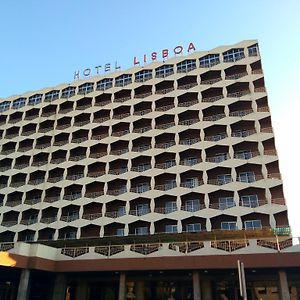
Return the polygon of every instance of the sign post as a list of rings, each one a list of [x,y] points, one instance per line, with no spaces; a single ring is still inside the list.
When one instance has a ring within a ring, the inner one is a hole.
[[[244,268],[244,264],[239,260],[237,261],[238,267],[239,282],[240,292],[240,296],[244,299],[242,300],[247,300],[246,283]]]

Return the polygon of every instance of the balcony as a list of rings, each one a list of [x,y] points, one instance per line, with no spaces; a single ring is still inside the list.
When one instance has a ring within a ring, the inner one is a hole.
[[[169,123],[157,124],[155,127],[155,129],[167,129],[171,127],[175,126],[175,122],[167,122]]]
[[[249,109],[247,110],[243,110],[230,112],[229,115],[231,117],[243,117],[251,113],[253,113],[253,109]]]
[[[180,183],[181,188],[182,187],[189,188],[195,188],[201,185],[203,185],[203,181],[201,180],[187,180]]]
[[[108,195],[112,195],[117,196],[122,194],[127,193],[127,187],[122,187],[122,188],[110,190],[110,188],[107,192]]]
[[[73,174],[67,175],[66,179],[69,180],[75,181],[84,177],[84,174],[83,173],[79,173],[77,174]]]
[[[218,95],[214,96],[210,96],[204,97],[202,98],[202,102],[211,102],[209,103],[215,102],[219,100],[224,98],[224,96],[222,95]]]
[[[52,216],[54,217],[42,217],[40,221],[42,223],[49,224],[57,221],[57,216]]]
[[[143,144],[145,145],[141,145],[133,147],[132,151],[133,150],[135,152],[143,152],[148,150],[151,149],[151,145],[149,144]]]
[[[196,104],[199,103],[197,99],[193,99],[195,100],[184,101],[178,102],[178,107],[188,107]]]
[[[242,130],[232,131],[232,132],[231,136],[234,137],[246,137],[256,133],[256,130],[255,129],[252,129],[248,130]]]
[[[189,126],[198,122],[199,122],[199,119],[186,119],[188,120],[183,120],[179,121],[179,123],[177,124],[182,125]]]
[[[152,112],[152,109],[150,108],[148,109],[140,110],[136,110],[134,111],[134,115],[138,115],[142,116],[151,112]]]
[[[143,193],[148,191],[152,189],[151,188],[149,184],[142,184],[131,188],[130,191],[130,192],[137,193]]]
[[[34,178],[36,179],[32,179],[28,181],[28,184],[34,185],[38,185],[44,183],[45,181],[45,179],[43,178]]]
[[[44,198],[44,202],[51,203],[58,201],[61,199],[60,195],[56,195],[58,196],[52,196],[46,197]]]
[[[101,217],[102,217],[102,213],[94,213],[92,214],[84,214],[82,215],[82,219],[91,220],[89,221],[97,219]]]
[[[156,163],[155,166],[156,168],[165,169],[175,166],[176,166],[176,162],[175,160],[171,160],[163,163]]]
[[[246,72],[239,72],[241,73],[237,73],[228,75],[225,76],[225,80],[236,80],[243,77],[248,75],[248,73]]]
[[[119,137],[130,133],[129,129],[125,129],[127,130],[124,130],[112,132],[112,136]]]
[[[209,116],[205,116],[203,117],[203,121],[210,121],[214,122],[221,119],[226,117],[227,116],[223,113],[219,113],[221,114],[217,114]]]
[[[156,148],[160,148],[164,149],[174,146],[176,144],[175,141],[168,141],[170,142],[156,144],[155,146]]]
[[[85,194],[85,197],[88,198],[96,198],[101,196],[105,194],[104,193],[103,191],[99,191],[95,192],[96,191],[90,192],[87,191]]]
[[[1,224],[2,226],[6,227],[10,227],[15,225],[19,223],[18,222],[17,220],[13,220],[5,221],[3,220]]]
[[[70,215],[64,215],[66,216],[62,215],[60,219],[60,220],[66,222],[71,222],[79,219],[79,214],[74,214]]]
[[[176,181],[172,181],[172,182],[164,184],[155,185],[155,189],[158,190],[164,191],[172,189],[177,187]]]
[[[37,223],[38,219],[36,218],[31,218],[29,219],[22,219],[20,222],[20,224],[26,225],[27,226]]]
[[[208,162],[219,163],[227,160],[231,158],[230,157],[228,153],[223,153],[225,154],[215,155],[217,156],[206,157],[206,160],[204,161]]]
[[[224,139],[228,136],[227,133],[223,132],[224,133],[220,133],[215,135],[207,136],[205,136],[204,140],[206,141],[210,141],[214,142]]]
[[[118,175],[123,174],[127,172],[128,172],[128,168],[126,167],[122,168],[116,169],[110,169],[108,173],[114,175]]]
[[[80,192],[74,192],[76,193],[66,194],[65,194],[63,198],[64,200],[68,200],[70,201],[78,199],[82,197],[82,193]]]
[[[131,168],[131,171],[138,172],[143,172],[148,170],[151,169],[151,165],[149,164],[144,164],[140,165],[134,166]]]
[[[243,91],[229,92],[228,91],[227,97],[237,98],[242,97],[245,95],[250,94],[250,91],[248,90],[241,90]]]
[[[180,165],[191,166],[192,166],[201,162],[202,162],[202,159],[200,158],[186,158],[188,159],[184,159],[180,160]]]
[[[135,133],[143,133],[151,130],[153,128],[150,126],[145,126],[147,127],[134,128],[133,131]]]

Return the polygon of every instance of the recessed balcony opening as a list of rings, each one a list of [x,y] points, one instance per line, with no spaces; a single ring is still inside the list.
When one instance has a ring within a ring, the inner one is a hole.
[[[202,102],[215,102],[223,98],[224,98],[223,91],[223,89],[221,88],[210,88],[206,90],[205,89],[202,93],[201,91],[202,98]]]
[[[46,172],[44,171],[43,171],[40,170],[36,171],[32,173],[30,173],[28,184],[34,185],[38,185],[43,183],[45,182],[45,178]]]
[[[167,219],[163,219],[155,222],[154,221],[155,233],[178,233],[178,231],[177,220]]]
[[[16,112],[12,114],[9,117],[9,123],[13,124],[18,122],[22,120],[23,116],[23,112]]]
[[[155,102],[155,110],[158,111],[166,111],[175,107],[174,101],[174,97],[165,97],[156,101]]]
[[[120,195],[126,193],[127,193],[127,180],[119,179],[115,179],[115,180],[108,182],[108,189],[107,194],[110,195],[116,195],[114,196]]]
[[[189,166],[189,167],[197,164],[201,162],[202,162],[201,154],[201,150],[191,149],[189,149],[182,152],[180,152],[180,165]]]
[[[189,107],[194,105],[198,103],[199,103],[198,97],[198,93],[194,92],[196,93],[186,93],[182,95],[178,96],[178,106],[181,107]]]
[[[35,209],[29,209],[22,212],[22,217],[20,223],[27,226],[34,224],[38,222],[38,216],[39,210]]]
[[[252,68],[252,74],[263,74],[261,62],[260,60],[255,62],[251,64],[250,63],[251,70]]]
[[[51,162],[53,164],[58,164],[66,160],[67,151],[65,150],[58,150],[52,153]]]
[[[51,146],[51,143],[52,137],[48,136],[44,136],[42,137],[37,139],[36,141],[36,145],[35,147],[39,149],[43,149],[47,148]]]
[[[125,135],[129,133],[130,133],[129,128],[129,123],[126,123],[122,122],[112,126],[112,136],[118,137],[121,136]]]
[[[125,90],[121,90],[115,93],[114,94],[114,102],[122,103],[126,101],[131,99],[131,90],[129,90],[123,89]]]
[[[74,143],[80,143],[84,142],[88,140],[88,136],[89,132],[88,130],[79,130],[72,133],[72,138],[71,142]]]
[[[152,120],[150,119],[145,119],[143,118],[137,121],[133,122],[133,132],[136,133],[142,134],[146,132],[151,130],[152,128]]]
[[[59,229],[58,239],[65,240],[72,240],[76,239],[78,229],[75,227],[70,226],[66,226],[66,227]]]
[[[35,133],[36,132],[37,124],[27,124],[29,125],[25,125],[23,128],[22,135],[24,136],[28,136]]]
[[[69,133],[61,133],[57,135],[54,138],[54,144],[52,145],[57,146],[61,146],[65,145],[69,143]]]
[[[149,80],[152,79],[152,70],[150,69],[146,69],[142,70],[134,74],[135,76],[135,82],[144,82]]]
[[[212,70],[207,72],[206,72],[200,75],[201,83],[202,84],[206,84],[208,85],[213,84],[217,82],[222,80],[221,75],[221,71],[219,70]]]
[[[156,156],[155,157],[155,167],[161,169],[165,169],[172,168],[170,167],[176,166],[175,153],[163,153]]]
[[[266,164],[267,172],[268,174],[268,178],[275,179],[281,179],[281,176],[279,168],[278,161],[276,161]]]
[[[105,174],[105,170],[106,164],[101,162],[95,162],[97,163],[90,164],[88,167],[88,171],[87,176],[90,177],[96,178],[101,176]]]
[[[270,117],[266,117],[266,118],[259,120],[260,127],[260,131],[263,132],[268,133],[272,133],[273,131],[272,126],[271,119]]]
[[[241,217],[242,222],[244,231],[245,230],[257,230],[266,229],[270,228],[269,217],[269,215],[268,214],[256,213],[251,213]]]
[[[110,119],[110,110],[106,110],[102,109],[104,110],[100,110],[94,113],[94,117],[93,122],[96,123],[102,123]]]
[[[116,159],[118,160],[111,161],[109,164],[109,174],[116,175],[120,175],[125,173],[128,172],[128,161],[124,159]]]
[[[19,136],[20,127],[19,127],[13,126],[15,127],[8,128],[6,131],[5,139],[6,138],[8,139]]]
[[[225,185],[232,182],[233,180],[231,174],[231,168],[219,167],[217,167],[213,169],[207,171],[208,179],[208,184],[217,185]]]
[[[123,74],[115,78],[115,87],[123,87],[131,83],[132,83],[132,75],[130,74]]]
[[[87,204],[83,206],[83,213],[82,218],[88,220],[94,220],[100,218],[102,215],[102,203],[94,202]]]
[[[239,159],[248,160],[259,155],[258,144],[257,142],[251,142],[245,141],[234,145],[233,147],[234,151],[234,157],[235,159]]]
[[[117,218],[126,215],[126,203],[125,201],[117,200],[113,200],[115,201],[108,202],[106,205],[106,209],[105,216],[111,218]]]
[[[275,213],[274,216],[276,223],[276,227],[279,228],[277,227],[285,228],[289,229],[289,223],[288,218],[287,211],[281,211],[283,212]]]
[[[46,229],[39,230],[38,233],[38,241],[47,241],[51,240],[50,241],[54,239],[55,229],[51,228],[44,228]]]
[[[57,221],[57,218],[58,208],[53,207],[49,207],[47,208],[42,210],[42,214],[40,222],[42,223],[49,224],[50,224]]]
[[[151,157],[149,156],[139,156],[133,159],[132,160],[132,166],[131,171],[138,172],[144,172],[150,169],[151,169]]]
[[[196,60],[194,59],[189,59],[182,61],[178,63],[177,64],[177,73],[186,73],[191,71],[195,69],[196,69]]]
[[[283,190],[283,186],[281,185],[280,185],[270,188],[271,196],[271,201],[274,205],[275,204],[285,205],[285,199]]]
[[[155,94],[166,94],[174,90],[174,81],[169,81],[165,80],[167,81],[163,81],[155,85]]]
[[[266,92],[264,80],[265,79],[261,78],[259,79],[258,79],[254,81],[253,82],[254,88],[254,92]]]
[[[10,186],[13,187],[19,187],[25,185],[26,181],[26,176],[28,175],[21,173],[19,173],[12,176]],[[4,176],[0,176],[0,187],[6,187],[7,183],[7,181],[8,177]]]
[[[105,78],[97,82],[97,86],[96,89],[100,91],[105,91],[107,89],[111,88],[113,85],[113,79],[111,78]]]
[[[1,242],[5,243],[9,243],[14,241],[15,233],[10,231],[5,231],[1,233],[0,234],[0,238]]]
[[[141,176],[131,179],[131,186],[130,191],[133,193],[144,193],[150,190],[151,190],[151,178],[149,177],[144,176]]]
[[[157,129],[164,130],[169,128],[175,126],[175,120],[174,115],[164,115],[155,119],[155,129]]]
[[[245,164],[236,168],[237,177],[237,181],[245,183],[251,183],[263,179],[262,171],[262,167],[261,165],[251,164],[247,164],[249,163]]]
[[[230,111],[229,116],[234,117],[243,117],[253,112],[252,106],[252,102],[250,101],[239,101],[229,105],[229,109]]]
[[[13,207],[21,204],[22,203],[23,193],[21,192],[12,192],[14,193],[9,193],[7,196],[6,206]]]
[[[59,106],[55,105],[49,105],[47,106],[43,108],[42,107],[42,112],[41,116],[44,117],[46,117],[51,116],[56,114],[57,108]]]
[[[23,169],[29,166],[30,158],[30,156],[22,156],[17,158],[16,159],[16,163],[15,161],[14,169]]]
[[[157,190],[166,191],[177,187],[176,178],[176,174],[165,173],[155,177],[155,189]]]
[[[72,201],[78,199],[82,197],[82,185],[73,184],[64,188],[64,194],[63,199],[65,200]]]
[[[229,97],[238,98],[248,94],[250,94],[249,85],[249,83],[247,82],[239,82],[235,83],[226,87],[227,91],[227,97]]]
[[[90,121],[91,117],[90,119],[91,114],[85,113],[83,113],[79,115],[74,117],[74,126],[78,126],[80,127],[88,124],[92,121]]]
[[[263,97],[256,100],[257,107],[257,111],[260,112],[269,112],[268,101],[267,97]]]
[[[93,129],[92,130],[92,139],[97,140],[101,140],[107,137],[108,137],[109,127],[107,126],[99,126]]]
[[[219,190],[218,191],[210,193],[209,196],[209,208],[220,210],[224,210],[229,209],[236,206],[236,203],[234,199],[234,193],[233,191]]]
[[[225,215],[222,215],[211,218],[211,226],[212,230],[238,230],[237,223],[237,217],[232,216],[224,214]]]
[[[205,208],[204,198],[204,194],[192,192],[181,196],[181,201],[182,205],[181,210],[189,212],[195,212]]]
[[[72,101],[66,101],[64,102],[59,105],[59,113],[61,114],[65,114],[74,110],[74,102]]]
[[[107,145],[105,144],[101,144],[99,143],[93,146],[91,146],[90,151],[90,158],[99,158],[107,155]]]
[[[63,179],[64,171],[64,169],[60,168],[56,168],[49,171],[49,173],[48,180],[46,181],[53,183],[60,181]]]
[[[54,128],[54,120],[48,120],[40,123],[38,132],[44,133],[47,132],[52,131]]]
[[[197,84],[197,76],[185,76],[177,80],[178,89],[186,90],[196,86]]]
[[[76,91],[76,87],[74,86],[70,86],[62,90],[61,97],[61,98],[65,98],[67,99],[75,95]]]
[[[134,106],[134,115],[138,115],[142,116],[147,114],[151,112],[152,112],[152,103],[150,102],[143,102],[139,103],[135,105]]]
[[[0,186],[1,188],[5,188],[7,186],[8,180],[8,176],[0,176]]]
[[[190,110],[179,114],[179,125],[188,126],[199,122],[199,112],[197,111]]]
[[[104,183],[102,182],[93,182],[91,183],[86,185],[86,189],[85,196],[87,198],[95,198],[99,197],[104,194]]]
[[[40,109],[32,109],[27,111],[26,110],[25,116],[25,120],[32,120],[39,117]]]
[[[135,89],[134,90],[134,97],[137,98],[145,98],[151,95],[152,95],[152,86],[150,85],[143,85]]]
[[[196,143],[200,142],[200,130],[193,129],[190,129],[183,131],[179,133],[179,144],[182,145],[192,145]]]
[[[1,153],[5,155],[15,152],[16,148],[16,142],[9,142],[7,143],[2,145],[2,149]]]
[[[84,166],[76,165],[77,166],[73,166],[67,169],[67,180],[71,180],[74,181],[84,177]]]
[[[203,172],[201,171],[197,171],[191,170],[180,174],[180,186],[186,188],[191,189],[196,188],[203,184]]]
[[[220,163],[229,159],[230,159],[229,152],[229,146],[225,146],[217,145],[206,149],[206,162],[219,163]]]
[[[145,235],[149,235],[150,233],[150,223],[145,221],[137,221],[130,224],[129,225],[129,235],[139,235],[137,236]]]
[[[252,187],[249,187],[238,191],[239,199],[239,205],[243,207],[253,208],[267,204],[266,193],[265,189]]]
[[[142,138],[138,138],[134,140],[133,141],[133,146],[132,150],[135,152],[143,152],[150,149],[152,147],[151,142],[151,137],[140,137]]]
[[[110,94],[104,93],[100,95],[95,97],[95,106],[104,106],[108,104],[112,103],[112,94]]]
[[[0,125],[6,124],[7,120],[7,115],[1,115],[0,118]]]
[[[18,234],[18,241],[27,242],[33,242],[34,240],[35,235],[35,231],[27,229],[26,230],[20,231]]]
[[[130,116],[130,106],[122,106],[115,108],[113,111],[113,118],[116,119],[123,119],[129,116]]]
[[[91,224],[88,225],[81,228],[81,237],[79,238],[99,238],[100,236],[100,226],[95,225]]]
[[[1,194],[0,195],[0,205],[2,206],[4,202],[4,199],[5,195]]]
[[[232,131],[231,135],[232,137],[243,138],[251,135],[256,133],[255,124],[255,122],[253,121],[240,121],[231,125],[231,131]]]
[[[1,225],[6,227],[10,227],[16,225],[18,222],[19,212],[13,211],[8,211],[10,212],[3,213],[3,219]]]
[[[81,99],[76,102],[76,109],[79,110],[84,110],[90,107],[92,107],[92,98],[88,97],[84,97],[86,98]]]
[[[206,220],[205,218],[197,217],[188,217],[190,218],[183,219],[182,222],[182,231],[188,233],[194,233],[204,231],[206,231]]]
[[[5,171],[11,169],[12,165],[12,162],[13,160],[9,158],[5,158],[5,159],[0,160],[0,171]]]
[[[245,65],[235,65],[225,69],[225,79],[228,80],[236,80],[243,77],[248,75],[247,70],[247,66]]]
[[[224,125],[214,125],[204,129],[205,136],[204,139],[206,141],[216,142],[220,140],[225,139],[227,136],[226,126]]]
[[[72,118],[70,117],[65,117],[61,118],[57,120],[57,124],[56,129],[58,130],[62,130],[67,128],[71,126],[71,122]]]
[[[70,155],[69,160],[72,161],[78,161],[86,158],[86,152],[87,148],[83,147],[77,147],[74,149],[70,150]]]
[[[171,133],[166,133],[159,135],[155,137],[155,148],[159,148],[164,149],[171,147],[175,145],[175,134]]]
[[[62,189],[57,187],[51,187],[45,191],[45,195],[44,202],[52,203],[60,200],[62,197],[61,198],[61,193]],[[48,180],[48,182],[50,178],[49,176]],[[54,176],[53,178],[55,178]]]
[[[277,155],[276,149],[275,146],[274,138],[273,138],[263,141],[264,153],[264,155]]]
[[[164,214],[168,214],[174,212],[178,210],[177,203],[177,198],[176,196],[164,195],[154,199],[155,201],[155,207],[154,211],[157,213]]]
[[[131,215],[138,216],[142,216],[147,214],[150,213],[150,204],[151,200],[147,198],[144,198],[140,197],[136,199],[130,201],[130,209],[129,214]]]
[[[203,121],[207,121],[214,122],[218,120],[222,119],[226,117],[224,110],[224,106],[212,106],[203,110]]]
[[[80,207],[76,205],[69,205],[67,206],[62,208],[62,212],[60,220],[66,222],[71,222],[79,219],[79,211]]]
[[[123,236],[125,235],[124,228],[125,230],[125,225],[120,223],[115,222],[104,226],[104,236]]]

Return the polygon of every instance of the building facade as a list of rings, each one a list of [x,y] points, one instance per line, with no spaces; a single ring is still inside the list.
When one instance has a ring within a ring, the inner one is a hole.
[[[144,66],[95,77],[2,100],[0,104],[0,131],[1,141],[0,164],[0,238],[3,261],[3,297],[24,297],[58,299],[199,299],[217,299],[238,299],[237,275],[234,271],[239,254],[249,265],[254,282],[248,292],[252,299],[280,299],[280,293],[287,293],[287,273],[281,270],[275,279],[273,269],[295,267],[290,258],[296,253],[290,235],[286,204],[284,197],[261,62],[257,41],[251,40],[202,52],[197,52]],[[288,293],[297,298],[297,270],[290,269],[293,280]],[[255,281],[264,271],[272,284],[256,285]],[[230,270],[233,280],[223,285],[225,270]],[[51,290],[39,289],[43,283],[51,283]],[[41,282],[36,288],[33,282]],[[6,287],[5,281],[13,283]]]

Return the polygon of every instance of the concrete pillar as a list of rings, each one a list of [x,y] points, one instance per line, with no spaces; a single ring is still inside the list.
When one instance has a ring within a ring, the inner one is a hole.
[[[52,299],[55,300],[65,300],[66,294],[66,276],[63,274],[58,273],[56,276],[54,284],[53,294]]]
[[[211,280],[207,279],[201,281],[202,300],[213,300],[212,289],[212,285]]]
[[[197,271],[193,271],[193,299],[196,300],[201,300],[201,296],[200,283],[199,272]]]
[[[145,281],[137,281],[136,284],[136,300],[144,300],[145,298],[144,282]]]
[[[279,281],[280,295],[280,299],[283,300],[290,300],[289,288],[288,285],[287,276],[285,271],[280,271],[278,272],[279,276]]]
[[[120,274],[119,285],[119,291],[118,300],[125,300],[126,290],[126,276],[125,272],[121,272]]]
[[[76,295],[75,299],[78,300],[87,300],[88,290],[88,286],[86,282],[79,282],[76,287]]]
[[[30,270],[26,269],[23,269],[20,277],[18,289],[17,300],[27,300],[29,296],[29,292],[30,288],[29,286]]]

